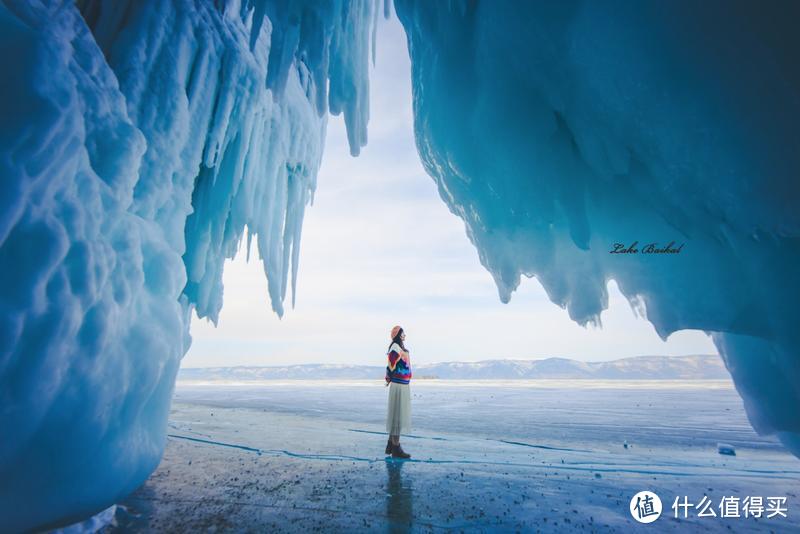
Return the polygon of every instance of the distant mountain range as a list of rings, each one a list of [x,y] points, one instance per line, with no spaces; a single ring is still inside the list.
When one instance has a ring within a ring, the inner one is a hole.
[[[730,376],[718,355],[692,355],[688,356],[639,356],[603,362],[584,362],[562,358],[550,358],[538,360],[489,360],[477,362],[450,362],[413,366],[414,379],[455,379],[478,380],[519,379],[554,379],[691,380],[729,379]],[[314,379],[378,379],[383,377],[385,367],[377,366],[326,364],[306,364],[300,365],[266,367],[248,366],[180,369],[178,376],[179,381],[232,381],[239,382],[273,380]]]

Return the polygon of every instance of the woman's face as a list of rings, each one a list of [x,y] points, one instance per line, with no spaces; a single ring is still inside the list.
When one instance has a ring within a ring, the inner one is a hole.
[[[404,333],[403,331],[400,335],[401,342],[402,341],[404,341],[406,337],[405,331]]]

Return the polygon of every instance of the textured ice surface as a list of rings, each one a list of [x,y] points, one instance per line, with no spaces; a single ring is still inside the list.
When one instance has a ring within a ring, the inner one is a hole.
[[[324,140],[327,110],[344,113],[353,154],[366,142],[369,43],[376,8],[372,1],[293,2],[176,0],[167,2],[6,0],[0,4],[0,47],[5,75],[0,91],[0,257],[3,279],[0,290],[0,511],[3,528],[17,531],[93,514],[137,487],[157,465],[163,451],[168,410],[179,360],[189,346],[188,324],[191,310],[215,320],[222,304],[222,266],[235,253],[247,227],[248,241],[255,240],[268,278],[271,303],[278,313],[296,269],[303,211],[313,193]]]
[[[758,437],[747,421],[740,398],[729,383],[684,384],[677,388],[658,382],[621,385],[615,381],[555,384],[532,380],[520,388],[488,383],[468,387],[453,381],[418,381],[412,384],[412,435],[400,437],[404,447],[413,455],[411,461],[384,460],[386,389],[379,380],[354,382],[309,381],[254,387],[177,387],[164,460],[148,481],[118,507],[119,528],[208,530],[213,526],[234,530],[416,532],[440,531],[527,532],[628,532],[635,523],[627,510],[631,496],[645,488],[658,493],[665,507],[657,532],[796,532],[800,463],[772,436]],[[788,497],[788,518],[704,518],[674,519],[671,504],[679,494],[695,502],[707,494],[716,508],[722,496],[777,495]],[[737,457],[717,453],[717,440],[737,445]]]
[[[538,278],[551,299],[579,323],[596,322],[608,301],[606,283],[613,278],[632,306],[644,311],[662,338],[679,329],[701,329],[711,334],[746,404],[749,417],[758,432],[778,434],[787,446],[800,455],[800,362],[798,355],[800,236],[800,138],[800,38],[794,27],[800,7],[797,3],[695,2],[436,2],[397,0],[396,9],[407,32],[411,57],[416,139],[421,158],[451,210],[463,219],[484,266],[494,275],[502,300],[508,300],[523,275]],[[641,254],[648,243],[669,244],[684,245],[679,254]],[[629,246],[638,241],[639,254],[609,254],[615,242]]]

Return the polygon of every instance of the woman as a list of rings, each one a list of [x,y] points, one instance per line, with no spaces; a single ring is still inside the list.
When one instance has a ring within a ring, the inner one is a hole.
[[[388,351],[388,363],[385,376],[386,384],[389,388],[386,430],[390,437],[386,446],[386,454],[391,454],[393,458],[410,458],[409,454],[405,453],[400,445],[400,434],[410,432],[410,390],[411,368],[410,355],[404,344],[405,334],[401,326],[395,326],[391,331],[391,342]]]

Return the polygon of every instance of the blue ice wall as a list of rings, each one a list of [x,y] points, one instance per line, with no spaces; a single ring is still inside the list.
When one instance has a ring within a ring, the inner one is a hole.
[[[372,1],[153,0],[4,0],[0,5],[0,54],[5,78],[0,86],[0,365],[0,530],[15,532],[83,518],[105,508],[140,485],[159,462],[165,442],[166,423],[177,367],[190,342],[188,329],[191,310],[215,320],[222,304],[222,269],[225,259],[234,255],[247,228],[248,250],[254,240],[268,279],[272,305],[278,313],[296,272],[303,211],[313,194],[324,141],[327,111],[344,114],[354,155],[366,142],[368,93],[367,68],[376,7]]]
[[[548,2],[396,0],[395,7],[406,30],[411,58],[416,140],[424,164],[451,211],[461,217],[485,267],[494,275],[502,300],[508,300],[523,276],[536,277],[551,299],[579,323],[597,322],[608,303],[606,283],[613,278],[634,307],[643,311],[662,337],[684,328],[709,331],[733,377],[756,431],[777,434],[790,449],[800,456],[800,355],[798,351],[800,276],[800,40],[796,28],[800,7],[797,2],[579,1]],[[684,246],[678,254],[642,254],[651,242]],[[638,254],[610,254],[615,242],[629,246],[638,241]]]

